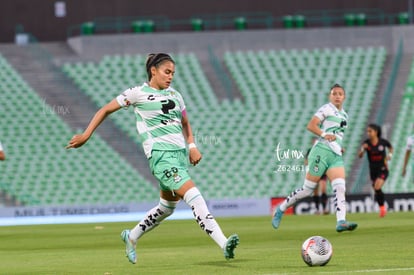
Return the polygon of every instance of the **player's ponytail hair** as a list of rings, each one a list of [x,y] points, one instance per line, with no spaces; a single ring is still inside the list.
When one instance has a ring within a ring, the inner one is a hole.
[[[381,126],[373,123],[372,123],[367,126],[377,132],[377,137],[380,138],[381,138],[382,133]]]
[[[146,69],[149,82],[152,78],[151,69],[153,66],[157,68],[163,63],[166,61],[169,61],[175,64],[174,60],[171,57],[171,56],[165,53],[152,53],[148,55],[146,62]]]

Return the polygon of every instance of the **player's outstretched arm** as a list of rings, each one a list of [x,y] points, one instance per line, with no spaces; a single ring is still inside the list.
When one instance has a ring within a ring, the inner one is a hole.
[[[181,122],[182,124],[184,137],[186,140],[188,144],[195,144],[194,142],[194,138],[189,120],[185,112],[184,113]],[[189,150],[189,159],[191,164],[195,166],[196,165],[201,161],[202,157],[201,153],[200,152],[197,147],[190,147]]]
[[[81,134],[74,135],[71,139],[66,147],[66,149],[82,147],[81,146],[86,143],[96,129],[108,115],[120,109],[121,107],[116,100],[117,99],[113,99],[113,100],[98,110],[95,114],[85,131]]]

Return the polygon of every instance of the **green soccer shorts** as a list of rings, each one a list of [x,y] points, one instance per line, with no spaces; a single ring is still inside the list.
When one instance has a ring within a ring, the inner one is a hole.
[[[309,172],[312,176],[316,176],[321,177],[331,168],[338,167],[344,167],[344,164],[342,156],[338,155],[331,150],[325,145],[321,144],[316,144],[312,149],[308,157],[308,162]]]
[[[183,150],[165,151],[153,150],[149,162],[150,167],[151,171],[158,181],[160,186],[161,190],[166,191],[178,190],[184,183],[191,179],[190,175],[188,173],[188,163],[187,152],[184,148]]]

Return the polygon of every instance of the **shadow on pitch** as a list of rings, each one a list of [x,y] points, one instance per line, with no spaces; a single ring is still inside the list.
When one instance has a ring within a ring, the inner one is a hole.
[[[196,265],[205,266],[214,266],[218,267],[237,268],[241,268],[237,265],[240,263],[250,262],[249,261],[251,260],[243,259],[235,259],[237,260],[222,261],[224,260],[212,261],[200,262],[196,263]]]

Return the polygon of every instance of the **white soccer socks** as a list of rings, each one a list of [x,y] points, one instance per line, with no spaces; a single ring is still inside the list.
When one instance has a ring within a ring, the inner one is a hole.
[[[345,179],[339,178],[332,180],[332,185],[335,196],[334,200],[334,204],[336,213],[337,221],[342,221],[346,220],[346,205],[345,194],[346,188]]]
[[[186,192],[183,199],[191,208],[194,216],[201,229],[205,231],[219,246],[220,248],[224,249],[228,240],[223,233],[220,227],[214,218],[210,213],[207,207],[206,202],[197,188],[193,187]],[[145,217],[131,230],[129,236],[130,240],[135,242],[146,233],[153,229],[160,224],[160,222],[172,214],[178,201],[167,201],[161,198],[159,204],[155,207],[147,212]]]
[[[197,222],[203,231],[204,230],[222,249],[226,246],[227,239],[224,235],[220,227],[214,218],[210,213],[208,209],[205,201],[197,187],[193,187],[186,192],[183,199],[191,208],[194,216]]]
[[[279,206],[280,210],[283,212],[288,208],[304,198],[312,195],[313,192],[317,185],[317,183],[305,179],[303,187],[297,189],[290,194]]]
[[[129,237],[132,241],[136,242],[136,240],[140,238],[145,233],[150,231],[160,224],[160,222],[169,216],[173,213],[175,208],[178,201],[167,201],[161,198],[159,204],[155,207],[147,212],[145,217],[130,231]]]

